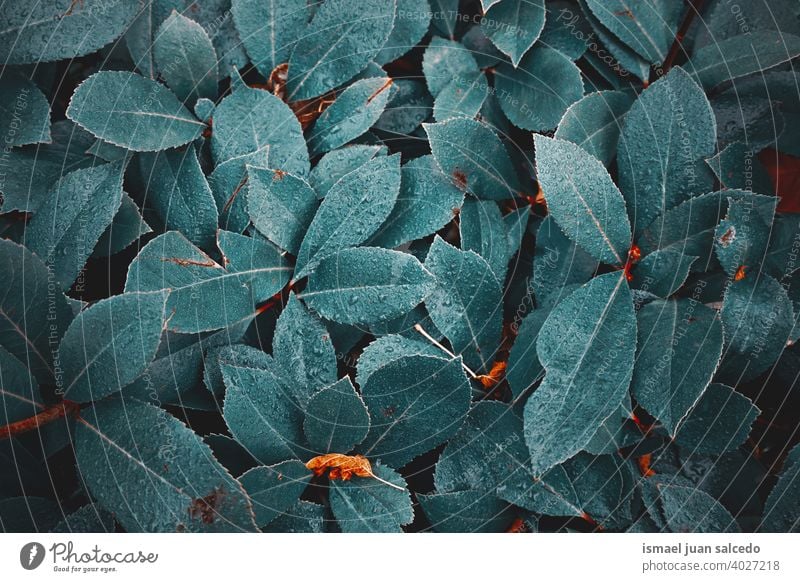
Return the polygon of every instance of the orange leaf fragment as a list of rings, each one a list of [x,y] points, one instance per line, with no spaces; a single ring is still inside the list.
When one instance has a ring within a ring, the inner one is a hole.
[[[656,475],[655,471],[651,467],[652,454],[645,454],[638,458],[637,462],[640,472],[644,478],[648,478]]]
[[[375,475],[372,470],[370,461],[365,457],[361,455],[348,455],[337,453],[331,453],[322,455],[313,458],[306,463],[306,467],[312,471],[317,476],[322,476],[327,470],[329,478],[334,480],[338,479],[344,481],[350,480],[354,476],[368,478],[373,478],[396,489],[402,490],[404,489]]]

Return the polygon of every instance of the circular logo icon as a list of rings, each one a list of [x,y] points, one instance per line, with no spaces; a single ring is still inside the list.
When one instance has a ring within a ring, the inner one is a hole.
[[[45,549],[43,545],[37,542],[30,542],[23,546],[20,552],[20,562],[23,568],[27,570],[33,570],[40,566],[45,557]]]

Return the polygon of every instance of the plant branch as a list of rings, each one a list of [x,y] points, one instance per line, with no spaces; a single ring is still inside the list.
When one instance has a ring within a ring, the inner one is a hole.
[[[659,70],[659,76],[665,76],[674,65],[679,53],[683,48],[683,42],[689,30],[694,19],[700,12],[706,0],[688,0],[688,9],[678,30],[672,45],[666,57]]]
[[[41,412],[31,417],[0,427],[0,440],[10,438],[38,428],[60,418],[75,415],[80,411],[80,405],[74,401],[64,400],[64,401],[46,408]]]

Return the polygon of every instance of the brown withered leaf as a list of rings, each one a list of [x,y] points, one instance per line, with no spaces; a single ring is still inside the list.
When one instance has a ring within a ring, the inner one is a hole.
[[[348,455],[337,453],[331,453],[322,455],[313,458],[306,463],[306,467],[313,472],[317,476],[321,476],[328,470],[328,477],[333,480],[338,479],[344,481],[350,480],[354,476],[366,478],[372,478],[377,480],[396,489],[403,490],[403,488],[382,479],[373,473],[370,461],[365,457],[361,455]]]

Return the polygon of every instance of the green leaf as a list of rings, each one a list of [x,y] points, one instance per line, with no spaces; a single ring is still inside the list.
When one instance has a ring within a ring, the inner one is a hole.
[[[678,3],[667,0],[655,0],[648,2],[632,2],[628,0],[586,0],[587,5],[598,20],[630,48],[653,64],[659,64],[663,62],[675,38],[679,20],[683,13],[683,7]]]
[[[52,203],[45,206],[31,219],[25,230],[25,241],[28,247],[50,266],[52,272],[64,290],[69,289],[79,275],[100,237],[111,223],[121,204],[124,163],[117,162],[77,170],[65,175],[51,190]]]
[[[226,388],[223,415],[232,435],[248,452],[262,463],[268,465],[295,458],[303,448],[304,438],[302,429],[303,421],[303,412],[280,382],[275,369],[260,369],[234,366],[229,364],[222,364],[221,368]]]
[[[303,177],[309,172],[308,153],[300,124],[292,111],[281,99],[263,90],[246,87],[227,96],[216,108],[214,114],[214,126],[211,141],[211,148],[217,164],[241,156],[255,152],[269,145],[269,167]]]
[[[399,79],[394,81],[394,89],[389,97],[386,109],[374,126],[374,129],[395,134],[411,135],[430,115],[433,105],[433,101],[423,82],[409,79]]]
[[[310,400],[305,410],[304,431],[310,447],[316,454],[337,453],[348,453],[366,437],[370,427],[370,419],[366,406],[352,384],[349,378],[345,377],[334,384],[317,392]]]
[[[306,0],[284,0],[277,2],[270,0],[232,0],[231,7],[234,23],[251,62],[262,75],[267,78],[277,66],[287,62],[294,46],[304,33],[309,16]]]
[[[492,268],[482,257],[471,251],[462,251],[448,244],[437,236],[431,246],[424,265],[436,277],[436,286],[424,303],[434,324],[449,341],[455,353],[462,356],[466,364],[475,370],[490,370],[496,352],[499,348],[502,323],[502,288]]]
[[[556,222],[550,213],[542,222],[537,231],[531,285],[539,305],[549,301],[551,297],[557,297],[562,296],[564,288],[574,284],[583,284],[594,274],[598,266],[597,260],[566,236]]]
[[[111,223],[102,235],[95,246],[93,257],[100,257],[110,256],[122,251],[144,235],[153,231],[143,218],[136,204],[129,195],[123,192],[121,205]]]
[[[257,230],[273,243],[292,254],[297,254],[303,237],[313,218],[318,206],[317,195],[308,183],[302,178],[281,171],[249,167],[247,174],[247,207],[250,219]]]
[[[668,301],[654,301],[641,308],[637,316],[638,326],[637,360],[632,383],[632,391],[639,404],[660,421],[671,437],[677,433],[681,424],[708,386],[719,364],[723,345],[723,329],[716,312],[692,299],[679,299]]]
[[[359,386],[365,385],[372,373],[392,362],[405,357],[416,355],[425,355],[435,357],[442,357],[442,351],[426,341],[400,335],[390,334],[376,339],[365,348],[358,359],[356,380]]]
[[[372,324],[404,315],[425,299],[433,289],[433,277],[412,254],[372,247],[362,247],[343,250],[324,259],[310,276],[307,287],[301,296],[309,307],[327,319],[346,324]]]
[[[686,281],[692,266],[698,258],[670,249],[657,250],[647,255],[638,263],[634,267],[631,273],[633,278],[630,282],[631,288],[644,291],[663,298],[668,297],[677,291]]]
[[[210,347],[207,351],[203,363],[203,381],[206,388],[216,397],[223,397],[225,388],[222,373],[222,365],[229,364],[240,367],[268,369],[272,366],[272,358],[262,350],[245,344],[224,344],[218,347]]]
[[[454,215],[462,206],[465,196],[440,170],[432,156],[427,155],[409,161],[401,167],[401,185],[396,204],[389,216],[371,240],[371,244],[388,248],[395,248],[404,243],[423,238],[435,232],[452,220]]]
[[[313,156],[338,148],[362,135],[376,122],[383,112],[389,98],[392,81],[387,77],[375,77],[356,81],[337,96],[335,101],[319,116],[312,127],[309,139],[309,148]]]
[[[540,476],[555,465],[572,457],[590,441],[602,423],[617,410],[627,391],[633,370],[636,335],[636,323],[631,295],[623,274],[609,273],[595,278],[562,301],[553,309],[540,331],[537,341],[537,353],[546,373],[544,380],[527,401],[524,413],[525,439],[531,454],[534,475]],[[591,393],[584,392],[587,385],[592,385]],[[606,346],[616,346],[610,351]]]
[[[0,35],[0,59],[5,65],[49,62],[82,56],[91,53],[115,40],[124,32],[140,9],[136,2],[123,2],[111,10],[105,0],[86,0],[75,7],[73,0],[54,0],[46,2],[35,0],[21,0],[5,7]]]
[[[301,461],[289,460],[270,466],[263,466],[252,468],[239,477],[239,481],[247,492],[253,504],[256,525],[260,528],[264,527],[295,505],[311,480],[312,474]]]
[[[0,426],[4,426],[9,424],[38,414],[43,408],[39,386],[37,382],[28,369],[22,362],[0,345]]]
[[[357,477],[347,481],[335,480],[330,483],[330,507],[343,533],[383,533],[401,532],[401,526],[411,523],[414,517],[411,499],[404,480],[400,475],[388,467],[380,464],[374,464],[373,471],[376,476],[397,486],[400,490],[372,478]]]
[[[431,95],[435,97],[452,81],[457,81],[479,71],[477,63],[471,53],[461,44],[453,40],[449,40],[434,36],[429,43],[423,56],[422,68],[428,89]]]
[[[545,307],[541,307],[526,315],[521,324],[516,321],[512,324],[516,333],[516,337],[508,358],[506,373],[506,379],[515,398],[519,398],[529,387],[543,376],[544,370],[538,358],[536,351],[536,341],[542,326],[551,311]]]
[[[122,389],[144,372],[155,356],[161,337],[167,293],[163,291],[152,293],[130,293],[116,296],[100,301],[78,314],[64,335],[59,347],[59,358],[63,371],[63,392],[66,398],[82,403],[101,399]]]
[[[192,244],[181,233],[170,231],[150,241],[141,251],[130,265],[125,287],[125,292],[170,289],[170,294],[167,303],[168,328],[186,334],[223,328],[255,314],[255,306],[273,295],[285,286],[291,274],[291,268],[277,250],[267,243],[254,238],[235,239],[231,232],[220,239],[232,243],[236,240],[246,248],[239,248],[236,255],[237,263],[224,268]],[[252,256],[240,256],[243,250],[249,250]]]
[[[0,346],[28,367],[38,381],[50,383],[55,373],[53,360],[55,356],[51,343],[59,341],[73,318],[73,313],[63,293],[57,288],[51,292],[52,277],[48,268],[40,259],[25,247],[8,240],[0,239],[0,271],[5,274],[0,280]]]
[[[608,167],[617,156],[617,144],[625,115],[633,103],[633,98],[627,93],[619,91],[599,91],[588,95],[571,105],[564,114],[555,133],[556,138],[573,142],[580,146]]]
[[[644,498],[647,511],[662,532],[685,533],[733,533],[741,531],[734,518],[720,503],[708,494],[684,481],[653,477],[644,482]]]
[[[500,200],[514,197],[521,189],[513,164],[506,148],[496,133],[488,126],[477,121],[461,118],[457,118],[442,123],[432,124],[422,124],[428,136],[433,156],[441,169],[460,189],[467,191],[481,199]]]
[[[499,106],[513,124],[522,129],[536,131],[547,131],[555,129],[568,107],[582,98],[584,91],[579,68],[568,57],[556,50],[545,46],[536,46],[524,55],[517,69],[506,63],[502,63],[496,68],[495,89],[501,97]]]
[[[676,434],[676,443],[694,453],[707,454],[719,454],[736,449],[745,443],[752,426],[760,411],[747,397],[722,384],[710,384],[688,415]]]
[[[370,413],[371,423],[369,433],[357,449],[364,455],[401,467],[420,455],[445,442],[454,435],[464,420],[469,410],[471,389],[462,368],[460,359],[447,360],[420,355],[402,357],[390,362],[372,373],[361,388],[361,394]]]
[[[567,235],[599,261],[620,265],[625,263],[628,249],[631,243],[631,228],[626,216],[625,201],[603,165],[580,147],[570,142],[536,135],[534,139],[536,150],[536,166],[538,178],[548,204],[548,211]]]
[[[360,73],[377,54],[387,41],[392,30],[395,16],[395,0],[365,0],[356,5],[346,0],[329,0],[319,6],[313,18],[295,45],[289,60],[287,89],[290,100],[294,101],[313,98],[339,86]]]
[[[758,72],[764,71],[794,58],[800,54],[800,37],[788,33],[772,30],[750,32],[722,40],[718,40],[695,51],[690,60],[685,66],[704,88],[710,89],[725,81]]]
[[[302,500],[285,511],[262,530],[266,533],[323,533],[323,528],[325,520],[327,516],[325,507],[316,503]]]
[[[474,118],[479,112],[489,93],[489,88],[484,72],[473,72],[465,75],[456,77],[443,88],[436,97],[434,104],[434,118],[439,122],[458,117]]]
[[[706,160],[719,181],[724,188],[750,190],[763,194],[771,194],[774,190],[764,165],[755,156],[754,148],[752,143],[735,142],[728,145],[713,157]]]
[[[740,266],[745,266],[751,269],[761,264],[765,256],[772,229],[772,225],[779,200],[777,197],[753,195],[743,199],[728,199],[728,212],[716,229],[714,242],[716,255],[726,273],[731,276],[735,275]]]
[[[251,504],[241,487],[214,458],[212,452],[192,430],[164,411],[139,401],[111,399],[84,411],[77,425],[75,446],[78,466],[83,481],[100,505],[112,513],[127,532],[190,532],[255,531]]]
[[[156,66],[161,76],[180,101],[192,104],[202,97],[213,99],[217,96],[218,89],[217,56],[211,40],[202,26],[193,20],[173,11],[157,30],[152,48]]]
[[[692,196],[712,190],[713,182],[703,160],[715,153],[716,135],[716,124],[713,113],[704,92],[683,69],[676,67],[645,90],[631,107],[625,118],[618,145],[619,185],[628,205],[628,211],[637,233],[653,221],[655,217]]]
[[[304,407],[316,391],[337,381],[337,356],[328,331],[323,323],[308,311],[295,295],[291,293],[285,308],[278,319],[273,338],[273,354],[277,368],[281,370],[287,389],[300,404]]]
[[[793,307],[786,290],[778,281],[768,275],[754,273],[742,280],[733,282],[729,285],[725,294],[721,314],[726,344],[726,349],[719,372],[720,380],[735,386],[740,382],[752,380],[768,369],[780,355],[790,337],[794,323]]]
[[[429,0],[432,13],[438,17],[432,18],[431,25],[435,29],[449,38],[453,38],[455,33],[459,18],[459,0]]]
[[[374,59],[377,64],[383,65],[397,59],[412,50],[422,39],[428,30],[432,14],[428,0],[396,0],[395,16],[393,28],[386,42]]]
[[[50,123],[50,107],[45,96],[31,80],[8,73],[0,81],[0,135],[4,136],[4,147],[8,148],[21,145],[51,142]]]
[[[247,166],[260,169],[266,169],[270,166],[269,162],[271,149],[268,144],[259,149],[250,153],[234,157],[218,164],[208,178],[208,182],[215,200],[220,218],[220,226],[230,231],[241,233],[249,226],[250,219],[246,202],[245,186],[248,179]]]
[[[190,147],[182,151],[170,150],[153,154],[143,154],[139,156],[140,171],[145,184],[144,200],[148,206],[154,209],[167,230],[179,230],[194,244],[204,249],[212,249],[215,243],[218,220],[218,211],[212,192],[204,175],[194,149]]]
[[[468,490],[446,493],[418,494],[417,499],[421,508],[427,516],[433,530],[442,533],[497,533],[505,531],[513,520],[513,515],[508,504],[494,496],[481,491]]]
[[[295,278],[300,278],[309,274],[323,258],[366,241],[388,217],[395,203],[400,187],[400,155],[374,158],[362,166],[358,172],[349,174],[338,181],[326,195],[306,233],[298,253]]]
[[[499,282],[505,281],[510,254],[503,217],[497,204],[493,201],[486,201],[467,199],[464,204],[459,215],[459,228],[462,251],[472,251],[484,258],[492,268]]]
[[[788,454],[785,459],[783,469],[777,483],[771,492],[766,502],[760,529],[762,531],[783,533],[800,531],[800,465],[800,446],[795,446]]]
[[[134,73],[119,71],[101,71],[91,76],[80,84],[73,94],[66,112],[67,117],[100,139],[133,151],[156,151],[184,145],[200,136],[205,127],[165,86]]]
[[[510,58],[514,68],[518,66],[523,56],[538,39],[545,25],[545,0],[502,0],[493,4],[486,12],[481,22],[481,26],[484,32],[500,50]]]
[[[351,145],[340,149],[329,152],[323,156],[312,170],[308,179],[319,199],[324,198],[335,184],[346,175],[355,171],[374,158],[385,154],[386,148],[381,146],[359,145]]]
[[[256,303],[273,296],[287,284],[292,269],[279,249],[258,235],[247,236],[220,230],[217,233],[219,251],[222,253],[223,262],[229,272],[242,276],[241,282],[246,285],[250,279],[253,296]]]

